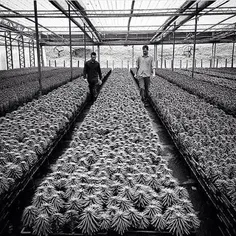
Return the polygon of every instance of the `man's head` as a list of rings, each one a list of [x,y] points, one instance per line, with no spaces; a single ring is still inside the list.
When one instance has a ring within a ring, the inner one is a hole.
[[[149,51],[148,45],[144,45],[142,48],[143,52],[143,55],[146,56],[148,55],[148,49]]]
[[[91,54],[91,60],[94,61],[96,60],[96,54],[97,53],[93,52]]]

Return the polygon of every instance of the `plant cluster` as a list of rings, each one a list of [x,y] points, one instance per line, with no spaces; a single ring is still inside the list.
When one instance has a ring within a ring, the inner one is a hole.
[[[162,77],[169,81],[170,82],[175,84],[184,89],[190,93],[194,94],[208,102],[219,107],[228,113],[234,115],[236,115],[236,94],[234,89],[228,88],[218,85],[210,83],[206,81],[200,80],[181,74],[172,71],[167,69],[158,69],[156,72],[157,75]]]
[[[212,84],[219,85],[229,89],[236,89],[236,84],[234,80],[230,80],[224,77],[221,77],[220,74],[216,77],[217,76],[212,76],[207,74],[201,73],[196,72],[194,75],[194,78],[200,80],[208,82]],[[186,75],[190,77],[191,77],[192,73],[190,70],[184,70],[177,69],[174,71],[180,74]]]
[[[153,131],[150,119],[141,101],[133,80],[128,74],[128,70],[120,70],[116,69],[112,73],[98,96],[97,100],[91,108],[80,127],[74,130],[73,138],[68,149],[63,153],[52,167],[52,172],[45,178],[37,189],[31,205],[26,208],[22,217],[24,225],[27,229],[46,235],[49,231],[74,233],[78,232],[89,235],[104,231],[114,231],[121,235],[131,229],[140,229],[168,231],[176,235],[184,235],[199,227],[199,221],[191,203],[186,189],[180,187],[171,174],[171,170],[167,166],[167,162],[162,156],[162,148],[157,134]],[[35,215],[35,210],[40,214],[46,214],[44,228],[38,229],[37,223],[30,224],[34,221],[28,217],[31,211],[33,219]],[[65,216],[59,222],[55,216]],[[47,218],[51,224],[47,225]]]
[[[150,95],[160,115],[172,134],[182,151],[189,157],[196,169],[209,184],[214,184],[215,188],[221,193],[227,195],[236,210],[236,160],[235,156],[236,150],[236,118],[213,106],[194,95],[190,94],[177,86],[160,77],[156,76],[151,85],[150,91]]]
[[[75,80],[53,91],[37,100],[28,103],[21,107],[17,110],[7,114],[3,117],[0,117],[0,200],[14,189],[14,186],[18,184],[30,171],[33,167],[37,165],[38,161],[42,156],[51,146],[58,136],[66,126],[85,100],[87,95],[87,83],[83,80]]]
[[[5,79],[1,79],[0,84],[1,93],[0,94],[0,115],[3,115],[14,110],[18,107],[25,103],[33,100],[37,96],[39,88],[38,76],[38,72],[33,70],[26,69],[22,69],[22,71],[26,70],[26,74],[23,74],[17,77],[14,73],[14,70],[9,71]],[[70,77],[70,68],[59,68],[57,69],[44,69],[42,72],[42,81],[41,79],[42,87],[42,93],[46,94],[56,88],[68,82]],[[75,68],[73,74],[73,79],[77,78],[77,77],[81,76],[82,72],[82,68]],[[11,73],[12,77],[9,77]]]
[[[232,80],[235,80],[235,77],[236,73],[235,68],[196,68],[196,72],[201,73],[212,76],[224,78]]]

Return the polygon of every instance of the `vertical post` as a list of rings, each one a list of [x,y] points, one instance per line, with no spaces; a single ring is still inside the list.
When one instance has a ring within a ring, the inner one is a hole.
[[[127,67],[129,71],[129,59],[127,62]]]
[[[79,67],[79,59],[77,63],[78,63],[78,69]]]
[[[13,69],[13,62],[12,47],[12,40],[11,33],[10,31],[6,31],[5,34],[5,42],[6,56],[7,66],[7,70],[12,69]]]
[[[98,59],[99,64],[100,62],[100,47],[101,46],[97,45]]]
[[[231,62],[231,66],[233,69],[234,59],[234,54],[235,42],[233,42],[232,55]]]
[[[42,78],[41,63],[40,50],[39,39],[38,24],[37,7],[37,0],[34,0],[34,8],[35,24],[36,38],[37,52],[38,66],[39,82],[39,96],[43,95],[42,94]]]
[[[65,66],[65,59],[64,61],[64,68]]]
[[[165,69],[167,67],[166,60],[164,60]]]
[[[203,60],[201,58],[201,69],[203,66]]]
[[[175,52],[175,29],[176,23],[174,22],[173,37],[173,45],[172,60],[172,72],[174,70],[174,66]]]
[[[163,66],[163,36],[162,34],[162,39],[161,52],[161,69]]]
[[[86,61],[86,37],[85,33],[84,34],[84,53],[85,63]],[[85,32],[86,28],[85,27],[85,23],[84,25],[84,32]]]
[[[54,61],[55,67],[57,67],[57,65],[56,60]]]
[[[225,60],[225,67],[227,67],[227,57]]]
[[[156,60],[156,68],[158,68],[158,60]]]
[[[195,62],[196,45],[196,37],[197,27],[197,23],[198,17],[197,19],[198,6],[198,2],[196,5],[195,23],[195,27],[194,40],[193,55],[192,70],[192,77],[194,76]]]
[[[35,59],[34,44],[34,40],[32,39],[29,43],[29,55],[30,67],[34,67],[35,65]]]
[[[132,68],[134,68],[134,45],[132,45]],[[113,68],[114,68],[114,67],[113,66]]]
[[[214,51],[214,43],[212,43],[212,50],[211,61],[210,65],[212,65],[209,67],[215,67],[213,65]]]
[[[19,62],[20,68],[24,68],[25,66],[25,58],[24,43],[24,39],[23,35],[20,35],[19,37],[18,46],[19,58]]]
[[[94,44],[92,45],[92,52],[94,52]],[[94,41],[94,38],[92,34],[92,41]],[[92,42],[93,43],[93,42]]]
[[[213,57],[212,66],[213,68],[216,67],[216,43],[213,43],[214,47],[213,52]]]
[[[217,57],[216,62],[216,68],[218,68],[218,61],[219,61]]]
[[[188,69],[188,59],[186,62],[186,69]]]
[[[49,67],[51,67],[51,60],[49,60]]]
[[[40,52],[41,62],[41,66],[44,67],[44,58],[43,51],[43,47],[44,46],[40,45]]]
[[[69,20],[69,33],[70,47],[70,73],[71,71],[70,76],[70,81],[72,81],[73,74],[72,67],[72,48],[71,33],[71,10],[70,5],[68,2],[68,6],[69,18],[68,16]]]
[[[158,60],[157,59],[157,46],[158,45],[154,44],[154,61]]]
[[[210,59],[210,68],[212,68],[212,59]]]

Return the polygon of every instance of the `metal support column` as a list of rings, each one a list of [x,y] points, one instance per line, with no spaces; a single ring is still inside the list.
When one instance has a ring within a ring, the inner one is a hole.
[[[215,60],[216,62],[216,43],[213,43],[212,48],[212,67],[214,68],[216,65]]]
[[[175,31],[174,29],[173,31],[173,46],[172,59],[172,72],[174,70],[174,66],[175,52]],[[174,22],[174,28],[175,30],[176,23]]]
[[[161,52],[161,69],[163,66],[163,37],[162,35],[162,39]]]
[[[197,28],[197,24],[198,16],[197,18],[198,6],[198,2],[196,5],[195,23],[195,26],[194,39],[193,55],[192,68],[192,77],[194,76],[194,72],[196,64],[195,61],[196,45],[196,38]]]
[[[29,43],[29,57],[30,67],[35,67],[35,57],[34,44],[34,40],[32,39]]]
[[[212,43],[212,53],[210,61],[210,68],[215,66],[213,66],[213,62],[214,48],[214,43]]]
[[[86,61],[86,34],[84,33],[84,53],[85,63]],[[85,33],[86,28],[84,23],[84,31]]]
[[[69,45],[70,51],[70,73],[71,71],[70,76],[70,81],[72,81],[73,74],[72,63],[72,46],[71,31],[71,11],[70,4],[68,4],[68,9],[69,15],[68,20],[69,18],[69,33],[70,47]]]
[[[12,48],[12,40],[11,33],[10,31],[6,31],[5,34],[5,44],[6,54],[7,70],[12,69],[13,69],[13,63]]]
[[[94,52],[94,43],[92,46],[92,52]],[[94,38],[92,34],[92,41],[94,41]]]
[[[34,8],[35,22],[36,40],[37,48],[37,52],[38,66],[39,82],[39,96],[43,95],[42,94],[42,78],[41,63],[40,50],[39,39],[38,24],[37,7],[37,0],[34,0]]]
[[[97,55],[98,53],[98,61],[100,64],[100,46],[98,44],[97,49],[97,53],[98,51]]]
[[[41,66],[44,67],[44,58],[43,51],[43,47],[44,46],[40,45],[40,54],[41,62]]]
[[[232,55],[231,62],[231,66],[233,69],[234,61],[234,52],[235,46],[235,42],[233,42]]]
[[[132,67],[133,69],[135,65],[134,64],[134,45],[132,45]]]
[[[18,44],[19,60],[19,64],[20,68],[25,68],[25,59],[24,44],[24,40],[23,35],[19,35],[21,36],[18,36]]]

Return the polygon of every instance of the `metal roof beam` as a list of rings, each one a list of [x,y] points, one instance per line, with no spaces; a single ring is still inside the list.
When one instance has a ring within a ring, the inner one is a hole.
[[[73,7],[80,12],[80,13],[86,22],[92,30],[96,37],[97,37],[98,41],[99,42],[103,41],[102,40],[99,33],[96,29],[95,27],[88,17],[88,16],[85,10],[77,0],[74,0],[70,1]]]
[[[24,26],[14,21],[7,19],[0,19],[0,28],[6,29],[11,31],[12,32],[17,33],[15,34],[23,35],[30,38],[34,38],[35,31],[34,31],[30,28]]]
[[[195,1],[189,1],[187,0],[180,8],[177,12],[182,14],[191,7],[195,7],[196,4],[198,4],[198,11],[186,16],[183,15],[170,17],[163,25],[161,28],[162,31],[164,31],[170,27],[175,21],[176,23],[172,30],[176,30],[186,22],[213,3],[213,1],[199,1],[193,0]],[[160,33],[159,32],[155,34],[150,41],[150,43],[156,42],[155,43],[159,42],[169,35],[170,33],[171,32],[164,33],[166,32]]]
[[[197,33],[197,35],[198,35],[207,31],[208,31],[216,26],[218,26],[225,21],[230,19],[231,18],[235,17],[236,15],[236,14],[233,15],[228,17],[215,24],[212,25],[203,31]],[[194,36],[189,36],[185,39],[187,40],[191,38],[192,37]]]
[[[69,15],[65,9],[55,0],[49,0],[50,3],[60,11],[68,18],[69,18]],[[71,17],[70,19],[75,25],[79,27],[82,32],[88,37],[89,37],[90,40],[93,41],[92,37],[84,30],[83,26],[80,25],[76,20]]]
[[[22,15],[16,11],[11,9],[7,7],[2,4],[0,4],[0,8],[1,7],[5,9],[9,12],[14,13],[15,16],[27,19],[28,20],[31,22],[35,23],[36,22],[28,17],[26,17]],[[49,32],[53,34],[51,35],[55,35],[53,36],[61,39],[64,40],[61,36],[52,31],[46,27],[40,24],[37,24],[41,27],[45,29]],[[32,28],[31,30],[35,32]],[[43,36],[47,36],[42,34],[41,34]],[[35,36],[34,34],[34,38],[35,40]],[[34,18],[34,15],[33,16]]]
[[[172,9],[168,9],[165,11],[162,10],[164,9],[148,10],[148,12],[134,12],[131,14],[127,12],[127,13],[123,10],[118,10],[120,12],[116,13],[114,12],[117,11],[112,9],[113,13],[106,13],[106,9],[100,13],[96,9],[96,13],[93,12],[95,11],[86,12],[87,17],[90,18],[108,18],[115,17],[113,18],[134,17],[150,17],[157,16],[155,17],[164,16],[174,17],[181,16],[190,16],[194,14],[195,13],[194,9],[186,9],[184,12],[180,12],[175,10],[177,8],[170,8]],[[233,7],[229,8],[221,8],[217,9],[213,8],[206,8],[211,11],[207,11],[203,9],[201,13],[199,13],[200,16],[206,14],[210,16],[211,15],[231,15],[235,13],[236,11],[236,7]],[[35,17],[33,11],[27,10],[29,11],[17,10],[17,11],[22,14],[20,15],[13,14],[7,11],[2,10],[0,13],[0,17],[4,18],[8,17],[13,18],[18,18],[25,17],[31,18]],[[59,12],[48,10],[38,11],[38,18],[65,18],[65,14],[64,16]],[[72,11],[71,16],[72,17],[78,17],[77,13]],[[68,10],[64,10],[64,11],[68,16]],[[54,0],[49,0],[52,1]]]

